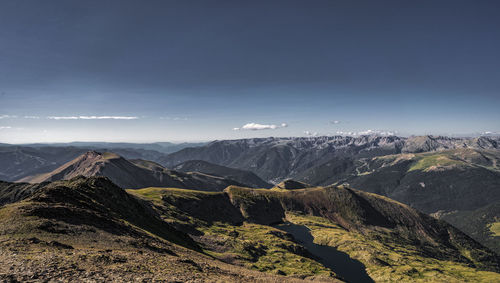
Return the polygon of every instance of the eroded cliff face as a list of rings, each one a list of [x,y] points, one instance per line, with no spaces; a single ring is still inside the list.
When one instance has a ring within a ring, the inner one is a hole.
[[[240,225],[246,219],[237,205],[233,205],[228,194],[224,193],[210,193],[198,194],[194,197],[190,195],[179,193],[181,194],[168,194],[161,196],[161,199],[164,204],[170,205],[188,215],[211,224],[215,222],[224,222],[233,225]]]
[[[249,190],[245,188],[230,186],[223,191],[228,195],[232,205],[238,208],[245,220],[258,224],[269,225],[281,223],[285,217],[285,211],[279,198],[261,192],[268,191],[266,190]]]

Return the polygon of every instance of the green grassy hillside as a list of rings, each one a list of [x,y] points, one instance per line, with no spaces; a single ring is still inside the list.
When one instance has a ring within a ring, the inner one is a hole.
[[[306,251],[295,248],[289,237],[268,225],[285,221],[305,225],[310,228],[317,243],[336,247],[364,264],[369,275],[377,282],[383,282],[401,280],[405,281],[462,282],[470,281],[487,282],[500,279],[500,274],[490,271],[499,271],[498,257],[449,225],[418,212],[406,206],[386,198],[342,187],[317,188],[290,190],[258,190],[232,186],[226,189],[224,193],[211,193],[170,189],[150,188],[129,192],[152,202],[164,219],[183,219],[176,227],[190,233],[206,252],[226,262],[243,265],[256,270],[290,275],[313,276],[324,275],[331,271],[314,265]],[[218,209],[209,214],[202,210],[211,201]],[[247,246],[256,247],[248,250]]]
[[[0,207],[0,263],[0,281],[12,282],[39,281],[55,281],[128,282],[137,281],[194,282],[198,281],[221,282],[283,282],[283,276],[260,272],[237,265],[226,263],[203,251],[199,244],[186,234],[173,227],[168,221],[164,221],[148,202],[134,197],[104,178],[80,178],[56,182],[44,186],[23,200]],[[315,265],[319,275],[313,279],[319,282],[339,282],[335,278],[330,276],[327,270],[316,262],[309,260],[309,265]],[[285,280],[292,282],[304,282],[299,277],[290,277]],[[251,255],[253,250],[247,245],[247,256]],[[254,227],[248,227],[248,235],[253,231]]]
[[[368,275],[377,282],[402,281],[431,282],[492,282],[500,280],[499,257],[451,226],[390,199],[342,186],[320,187],[297,189],[253,189],[231,186],[221,193],[169,188],[150,188],[124,191],[103,177],[84,178],[80,177],[66,181],[59,181],[44,185],[21,200],[0,207],[0,261],[6,263],[0,267],[0,280],[36,280],[48,281],[58,279],[69,281],[82,280],[105,281],[162,281],[287,282],[315,281],[320,282],[338,282],[343,279],[331,269],[320,263],[319,259],[289,234],[274,227],[277,223],[289,222],[309,227],[316,243],[331,246],[357,260],[365,267]]]

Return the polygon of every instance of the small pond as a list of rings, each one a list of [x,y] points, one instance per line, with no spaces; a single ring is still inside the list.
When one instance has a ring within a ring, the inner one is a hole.
[[[316,257],[320,263],[329,268],[348,282],[358,283],[367,282],[374,282],[368,275],[363,264],[357,260],[353,259],[347,254],[329,246],[319,245],[313,242],[314,239],[309,230],[306,226],[289,223],[277,225],[275,227],[291,234],[296,239],[298,243],[305,247],[308,251]]]

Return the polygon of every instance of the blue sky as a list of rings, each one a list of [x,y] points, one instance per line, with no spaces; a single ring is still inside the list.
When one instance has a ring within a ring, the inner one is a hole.
[[[253,137],[352,134],[372,132],[404,134],[474,134],[488,131],[500,133],[500,22],[498,1],[319,1],[1,1],[0,6],[0,142],[123,141],[143,142],[164,141],[191,141]]]

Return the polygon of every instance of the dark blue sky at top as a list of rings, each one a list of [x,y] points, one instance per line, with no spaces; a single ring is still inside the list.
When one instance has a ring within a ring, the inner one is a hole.
[[[500,130],[500,1],[115,1],[11,1],[0,2],[0,117],[0,141],[15,142],[29,141],[98,140],[148,141],[163,140],[200,140],[257,136],[279,136],[304,135],[304,131],[328,134],[371,130],[396,131],[403,134],[466,134]],[[81,116],[132,116],[138,119],[56,120],[46,117]],[[256,131],[232,130],[248,123],[275,125],[287,123],[288,127]],[[39,119],[27,119],[23,116],[35,116]]]

